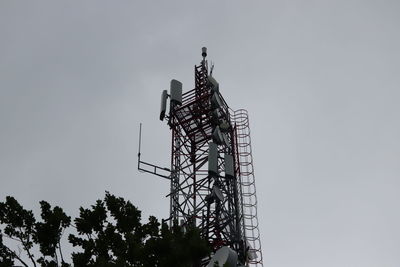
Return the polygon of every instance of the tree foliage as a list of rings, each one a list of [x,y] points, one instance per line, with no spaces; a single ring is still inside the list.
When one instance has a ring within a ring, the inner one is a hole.
[[[37,222],[32,211],[25,210],[14,197],[7,197],[5,202],[0,202],[0,221],[2,233],[0,229],[0,267],[11,266],[17,261],[25,266],[71,266],[64,260],[71,258],[73,266],[85,266],[114,267],[118,266],[131,267],[171,267],[187,267],[192,266],[210,253],[206,242],[201,239],[199,230],[195,228],[183,228],[179,226],[168,227],[165,223],[160,223],[154,216],[150,216],[146,223],[142,223],[141,211],[130,202],[106,192],[104,200],[98,200],[88,208],[80,208],[79,216],[73,220],[72,226],[76,229],[75,233],[69,235],[68,240],[77,250],[69,257],[63,257],[61,246],[61,238],[64,231],[71,226],[71,218],[59,207],[52,208],[50,204],[44,201],[40,201],[41,215],[41,221]],[[19,249],[13,249],[3,243],[4,237],[19,242]],[[40,256],[33,255],[33,251],[40,251]],[[22,256],[22,250],[26,255]]]
[[[41,222],[37,222],[32,211],[24,209],[15,198],[8,196],[5,202],[0,202],[0,222],[4,227],[4,233],[1,233],[0,244],[0,266],[11,266],[16,259],[25,266],[28,266],[28,263],[22,259],[20,249],[17,251],[10,248],[4,244],[3,236],[18,242],[27,255],[29,261],[36,267],[38,263],[42,266],[67,266],[63,259],[61,250],[60,241],[63,230],[69,226],[71,219],[65,214],[61,208],[56,206],[52,209],[50,204],[45,201],[40,201],[41,209]],[[39,246],[41,254],[37,259],[32,251],[35,244]],[[61,259],[57,258],[61,255]]]

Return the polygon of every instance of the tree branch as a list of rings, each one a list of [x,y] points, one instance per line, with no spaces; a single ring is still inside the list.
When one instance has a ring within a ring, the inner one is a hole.
[[[64,263],[64,261],[61,247],[60,240],[58,242],[58,246],[61,259],[61,263]]]
[[[4,236],[15,241],[21,242],[19,241],[21,240],[10,236],[7,234],[3,234],[3,236]]]
[[[20,242],[23,246],[29,257],[33,263],[35,267],[36,267],[36,263],[34,261],[33,257],[30,253],[29,249],[26,246],[22,238],[20,236],[19,239],[15,238],[7,234],[4,234],[4,236],[12,240]],[[28,265],[13,251],[7,247],[6,247],[8,251],[12,253],[21,263],[28,267]]]
[[[58,267],[58,259],[57,252],[55,249],[54,257],[57,264]]]
[[[21,265],[22,263],[25,267],[29,267],[14,251],[9,248],[5,246],[4,246],[17,260],[21,262]]]
[[[29,249],[27,247],[25,243],[21,241],[23,246],[27,253],[34,266],[36,267],[36,263],[34,259],[32,254],[31,254]]]
[[[28,255],[28,256],[32,262],[35,267],[36,267],[36,263],[34,259],[32,254],[31,254],[29,249],[21,236],[18,236],[19,239]],[[22,232],[21,228],[19,226],[20,232]]]

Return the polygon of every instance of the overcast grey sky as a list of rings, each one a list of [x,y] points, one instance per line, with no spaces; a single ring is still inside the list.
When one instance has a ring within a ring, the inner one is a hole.
[[[68,213],[75,216],[80,205],[87,206],[103,196],[106,190],[130,200],[148,215],[164,217],[168,214],[168,182],[136,171],[137,143],[139,122],[144,122],[143,160],[169,166],[170,133],[167,126],[158,120],[160,91],[167,88],[171,78],[183,81],[185,91],[194,88],[193,66],[201,60],[200,47],[207,46],[221,90],[232,109],[243,108],[249,110],[259,204],[259,215],[265,267],[400,267],[400,105],[400,1],[340,0],[333,1],[289,0],[250,1],[12,1],[2,0],[0,7],[0,200],[11,194],[27,207],[38,211],[38,201],[44,199],[65,208]]]

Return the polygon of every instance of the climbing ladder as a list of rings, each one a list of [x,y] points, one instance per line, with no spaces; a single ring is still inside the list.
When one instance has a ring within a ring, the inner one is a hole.
[[[240,180],[242,200],[242,221],[244,228],[248,252],[247,251],[248,259],[248,266],[257,267],[263,266],[263,262],[258,219],[257,214],[257,204],[256,189],[252,154],[250,133],[248,113],[245,109],[240,109],[233,112],[233,120],[236,126],[237,152],[240,175]]]

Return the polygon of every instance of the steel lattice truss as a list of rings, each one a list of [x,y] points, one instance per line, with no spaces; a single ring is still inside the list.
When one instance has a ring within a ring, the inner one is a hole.
[[[163,168],[141,161],[139,153],[138,169],[170,180],[170,217],[166,219],[172,224],[177,223],[183,226],[194,226],[198,227],[214,252],[223,246],[228,246],[237,253],[239,262],[254,267],[262,266],[262,256],[257,215],[257,203],[250,137],[250,131],[247,111],[241,109],[236,111],[231,110],[220,93],[218,84],[208,71],[208,64],[203,54],[203,61],[194,69],[195,79],[195,88],[183,94],[180,87],[179,101],[173,101],[171,82],[171,98],[169,114],[165,117],[172,132],[171,169]],[[159,119],[164,119],[165,107],[162,102],[163,112]],[[201,266],[206,266],[209,260],[205,259]],[[165,99],[167,93],[163,92]],[[169,176],[163,173],[169,172]]]
[[[208,156],[209,144],[213,139],[212,135],[215,122],[226,120],[230,126],[230,117],[229,108],[219,93],[222,105],[212,116],[213,106],[211,99],[214,93],[208,81],[208,73],[204,59],[201,65],[195,67],[195,88],[182,95],[182,104],[171,106],[169,125],[172,131],[172,142],[171,169],[172,173],[170,198],[171,202],[171,220],[184,224],[193,224],[200,228],[214,249],[227,245],[234,247],[236,251],[243,251],[242,256],[244,256],[242,213],[241,192],[240,183],[236,177],[230,178],[225,177],[224,155],[228,154],[236,157],[235,128],[231,127],[225,132],[226,142],[218,147],[218,163],[219,175],[215,176],[210,175],[208,169]],[[215,194],[215,190],[219,190],[223,197],[219,200]],[[235,159],[235,172],[239,171],[238,158]]]

